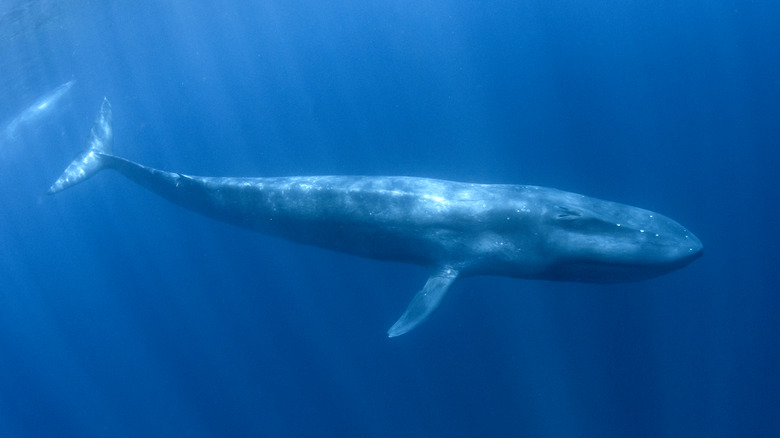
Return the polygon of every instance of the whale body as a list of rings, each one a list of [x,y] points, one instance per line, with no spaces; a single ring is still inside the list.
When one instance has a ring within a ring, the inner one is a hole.
[[[112,154],[111,104],[105,99],[84,151],[71,163],[47,193],[56,193],[84,180],[103,169],[112,169],[169,201],[212,218],[255,231],[302,243],[369,258],[418,264],[429,268],[432,274],[397,322],[387,331],[390,338],[408,332],[430,316],[455,280],[463,276],[496,275],[529,279],[602,283],[626,282],[654,277],[683,267],[702,254],[702,244],[690,231],[668,217],[643,209],[550,188],[524,185],[476,184],[415,177],[324,176],[248,178],[236,177],[197,177],[150,168]]]

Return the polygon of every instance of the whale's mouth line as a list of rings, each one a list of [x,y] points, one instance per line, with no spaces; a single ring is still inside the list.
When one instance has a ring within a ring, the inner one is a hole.
[[[559,264],[547,271],[545,277],[557,281],[568,281],[594,283],[626,283],[640,281],[660,276],[679,269],[691,263],[698,258],[702,256],[703,250],[700,249],[685,257],[681,257],[671,261],[642,262],[617,260],[600,262],[585,260],[573,260]]]

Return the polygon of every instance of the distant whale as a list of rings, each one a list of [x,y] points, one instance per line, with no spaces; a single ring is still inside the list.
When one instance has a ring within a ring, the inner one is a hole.
[[[606,283],[631,281],[654,277],[685,266],[702,254],[702,244],[692,233],[673,220],[651,211],[554,189],[533,186],[477,184],[411,177],[308,176],[264,178],[198,177],[158,170],[112,155],[111,105],[104,100],[86,147],[47,192],[54,194],[86,179],[102,169],[113,169],[136,183],[174,203],[204,215],[248,229],[302,243],[370,258],[411,263],[428,267],[432,274],[397,322],[387,331],[390,338],[406,333],[425,320],[436,309],[452,284],[459,276],[496,275],[530,279]]]
[[[19,127],[25,124],[31,123],[48,112],[71,88],[75,84],[75,80],[71,80],[55,88],[38,99],[15,117],[5,123],[1,131],[3,139],[10,139],[14,138]]]

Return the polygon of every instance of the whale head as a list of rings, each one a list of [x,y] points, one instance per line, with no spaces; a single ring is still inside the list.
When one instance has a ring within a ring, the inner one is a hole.
[[[654,277],[681,268],[700,256],[703,249],[702,243],[694,234],[672,219],[645,209],[564,192],[557,195],[544,211],[543,220],[549,232],[544,245],[549,262],[546,275],[557,280],[608,283],[632,281]]]

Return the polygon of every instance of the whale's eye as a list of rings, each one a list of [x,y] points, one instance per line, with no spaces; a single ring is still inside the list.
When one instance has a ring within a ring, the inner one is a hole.
[[[556,221],[559,221],[560,226],[566,229],[574,231],[582,234],[597,233],[601,233],[613,230],[615,228],[615,224],[593,216],[592,214],[588,213],[568,207],[557,206],[557,214],[554,216]]]
[[[564,220],[573,220],[582,217],[582,213],[576,210],[566,207],[561,206],[557,206],[558,212],[556,218]]]

